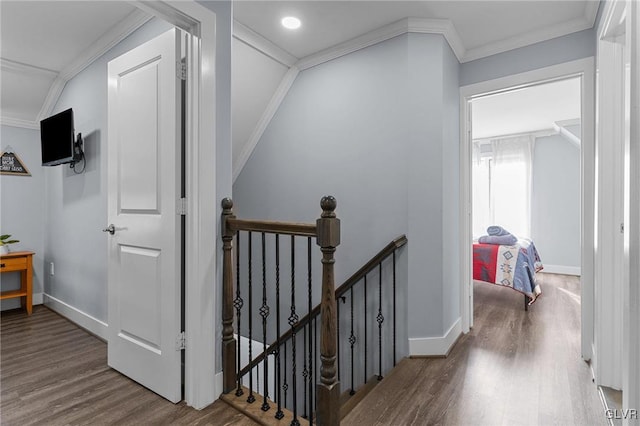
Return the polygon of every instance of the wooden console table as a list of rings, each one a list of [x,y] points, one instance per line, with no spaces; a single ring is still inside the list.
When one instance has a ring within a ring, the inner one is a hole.
[[[21,251],[19,252],[12,252],[0,256],[0,273],[11,272],[15,272],[19,271],[21,274],[21,288],[17,290],[7,291],[0,292],[0,300],[21,297],[21,306],[24,307],[29,315],[32,313],[32,280],[33,276],[32,259],[34,253],[29,251]]]

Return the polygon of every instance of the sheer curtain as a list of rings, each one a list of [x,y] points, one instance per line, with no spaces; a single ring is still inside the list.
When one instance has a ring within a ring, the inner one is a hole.
[[[472,226],[474,240],[485,234],[487,227],[492,225],[491,201],[490,181],[491,155],[482,155],[482,151],[479,144],[476,141],[473,146],[472,169],[472,181],[473,185],[472,192],[472,203],[473,209]]]
[[[501,226],[508,230],[513,234],[519,237],[530,237],[531,213],[532,165],[535,137],[528,135],[516,137],[491,140],[492,157],[490,185],[491,199],[491,217],[493,224]]]

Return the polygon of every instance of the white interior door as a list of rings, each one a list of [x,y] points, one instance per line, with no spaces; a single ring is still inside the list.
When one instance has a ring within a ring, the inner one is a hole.
[[[112,231],[109,237],[108,266],[108,365],[173,402],[181,401],[181,355],[179,341],[181,329],[181,218],[176,207],[180,196],[181,139],[180,118],[180,81],[176,70],[180,57],[179,31],[174,29],[108,62],[108,220]]]

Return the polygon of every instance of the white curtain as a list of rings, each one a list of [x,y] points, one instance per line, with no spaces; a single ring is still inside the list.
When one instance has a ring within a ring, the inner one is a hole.
[[[530,238],[531,215],[532,165],[535,139],[531,135],[491,140],[492,151],[491,174],[490,183],[492,224],[501,226],[520,238]]]
[[[486,233],[487,226],[493,225],[490,202],[490,179],[491,155],[482,155],[480,146],[477,142],[473,144],[472,173],[472,181],[473,185],[472,192],[472,203],[473,213],[472,222],[473,236],[475,240]]]

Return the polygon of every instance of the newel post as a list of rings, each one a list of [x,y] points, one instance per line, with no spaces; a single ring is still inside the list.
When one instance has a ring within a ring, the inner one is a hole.
[[[322,215],[317,221],[317,244],[321,247],[322,255],[321,325],[320,344],[321,357],[320,381],[317,385],[317,396],[318,400],[317,413],[317,424],[321,426],[336,426],[340,424],[340,405],[339,401],[340,387],[337,377],[337,359],[336,355],[337,343],[337,315],[335,295],[334,268],[334,253],[340,242],[340,220],[336,218],[335,210],[337,203],[335,198],[331,196],[324,196],[321,201]]]
[[[229,393],[236,387],[236,341],[234,337],[233,318],[234,313],[233,306],[233,277],[232,248],[233,232],[227,224],[227,219],[234,218],[232,210],[233,204],[231,198],[223,198],[221,205],[223,209],[221,218],[223,249],[223,288],[222,301],[223,305],[222,310],[222,352],[223,374],[223,393]]]

